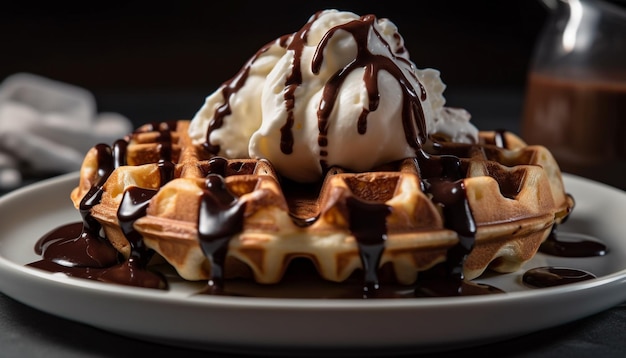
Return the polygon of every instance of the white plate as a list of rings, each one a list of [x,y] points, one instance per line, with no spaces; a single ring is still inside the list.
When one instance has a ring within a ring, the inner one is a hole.
[[[199,286],[181,282],[173,284],[169,292],[100,283],[44,272],[23,266],[40,258],[32,251],[36,240],[50,230],[62,224],[79,221],[80,217],[70,202],[69,193],[77,181],[77,174],[73,173],[38,183],[0,197],[0,291],[25,304],[55,315],[135,338],[204,349],[278,353],[333,349],[348,352],[420,352],[451,349],[497,341],[569,322],[605,310],[626,300],[626,222],[623,217],[626,207],[626,192],[570,175],[565,175],[566,189],[575,196],[577,204],[571,217],[559,232],[578,232],[600,238],[611,250],[607,256],[590,258],[560,258],[539,254],[516,273],[489,277],[480,281],[505,289],[507,294],[466,297],[404,299],[285,299],[192,295]],[[519,282],[525,269],[545,265],[565,266],[586,270],[596,274],[598,278],[580,283],[544,289],[527,289]]]

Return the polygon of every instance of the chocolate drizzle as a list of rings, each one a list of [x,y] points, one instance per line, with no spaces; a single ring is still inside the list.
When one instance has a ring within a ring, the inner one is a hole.
[[[222,96],[224,100],[222,104],[215,110],[213,117],[208,127],[206,135],[206,139],[203,145],[206,151],[209,153],[217,155],[220,150],[220,146],[210,144],[210,136],[213,131],[222,127],[224,118],[232,113],[230,105],[230,98],[242,88],[248,78],[251,66],[261,55],[270,49],[270,47],[276,44],[284,48],[289,37],[286,35],[278,39],[267,44],[258,50],[246,63],[234,77],[222,85],[221,90]]]
[[[464,276],[463,272],[464,262],[473,249],[475,242],[476,226],[466,194],[465,185],[463,179],[465,175],[462,170],[459,158],[451,155],[431,156],[422,151],[422,155],[418,157],[422,171],[423,181],[425,191],[431,194],[433,202],[441,206],[444,218],[445,227],[456,232],[459,240],[457,244],[448,250],[446,261],[435,266],[427,271],[420,273],[416,290],[416,296],[456,296],[464,294]]]
[[[144,216],[149,200],[156,194],[156,190],[133,187],[128,187],[124,194],[119,208],[117,214],[118,221],[122,232],[128,241],[130,248],[130,256],[118,264],[110,266],[98,273],[97,279],[101,281],[148,288],[163,289],[167,287],[166,279],[159,273],[151,271],[147,269],[148,262],[155,252],[145,247],[142,236],[133,228],[134,222],[139,218]]]
[[[208,292],[214,294],[223,293],[224,267],[229,243],[232,236],[242,230],[243,224],[243,215],[245,208],[244,202],[238,200],[227,188],[222,175],[216,174],[209,174],[206,179],[206,186],[201,197],[198,219],[198,232],[201,248],[210,262],[211,267]]]
[[[310,28],[314,22],[318,17],[320,13],[317,13],[305,26],[293,35],[291,42],[287,47],[287,50],[293,51],[294,56],[292,63],[291,71],[285,81],[284,100],[287,116],[285,124],[281,128],[281,137],[280,146],[282,153],[289,154],[293,153],[294,138],[292,130],[295,121],[293,111],[295,107],[295,91],[302,83],[301,59],[304,47],[307,41],[307,35]]]
[[[357,240],[359,251],[364,272],[364,278],[363,297],[367,298],[375,296],[378,289],[380,288],[377,274],[382,254],[385,248],[385,242],[387,238],[386,218],[391,212],[391,208],[385,204],[363,201],[352,196],[347,198],[346,204],[349,211],[350,230]]]
[[[337,31],[342,30],[351,34],[357,45],[357,53],[356,58],[341,70],[333,75],[325,85],[317,112],[319,133],[318,142],[320,148],[320,164],[323,170],[327,170],[328,166],[324,158],[327,154],[328,139],[329,119],[342,85],[346,78],[356,69],[364,68],[363,81],[368,94],[369,103],[368,108],[363,108],[362,112],[357,121],[357,130],[359,134],[365,134],[367,130],[367,118],[369,113],[374,111],[378,108],[380,96],[378,85],[378,76],[380,71],[385,71],[394,77],[400,85],[402,92],[402,114],[405,137],[410,146],[418,150],[426,139],[425,118],[420,100],[413,87],[395,61],[399,61],[388,44],[373,25],[377,18],[372,15],[361,16],[361,18],[333,28],[326,33],[317,47],[312,62],[312,72],[318,74],[324,60],[324,50],[330,40]],[[390,57],[372,53],[368,50],[369,34],[370,30],[388,49]],[[426,100],[426,93],[424,88],[415,77],[414,80],[419,83],[421,100]]]
[[[133,227],[134,222],[141,217],[145,216],[147,207],[151,198],[157,193],[157,190],[151,189],[146,189],[132,186],[126,189],[125,191],[117,213],[118,222],[123,233],[129,242],[131,249],[130,259],[136,261],[138,259],[141,266],[145,266],[152,255],[144,245],[141,235]]]
[[[126,139],[120,139],[115,141],[112,148],[113,164],[115,168],[127,165],[127,160],[126,158],[128,142]]]

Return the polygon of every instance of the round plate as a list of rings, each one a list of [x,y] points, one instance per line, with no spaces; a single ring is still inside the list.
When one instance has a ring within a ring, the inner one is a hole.
[[[520,270],[510,274],[488,275],[477,281],[504,289],[506,294],[461,297],[400,299],[333,299],[232,297],[196,295],[199,285],[175,279],[168,291],[162,291],[95,282],[37,270],[23,265],[39,259],[33,248],[38,238],[60,225],[81,220],[69,197],[69,193],[79,180],[76,172],[43,181],[0,197],[0,291],[25,304],[55,315],[135,338],[202,349],[252,352],[260,350],[282,354],[295,351],[312,353],[327,350],[351,352],[421,352],[451,349],[497,341],[566,323],[602,311],[626,300],[626,221],[622,218],[626,207],[626,192],[571,175],[564,175],[566,189],[576,199],[576,206],[569,220],[559,228],[559,233],[569,232],[592,236],[604,242],[610,250],[606,256],[587,258],[558,258],[539,253]],[[521,276],[527,269],[547,265],[582,269],[595,274],[597,278],[579,283],[543,289],[531,289],[521,284]]]

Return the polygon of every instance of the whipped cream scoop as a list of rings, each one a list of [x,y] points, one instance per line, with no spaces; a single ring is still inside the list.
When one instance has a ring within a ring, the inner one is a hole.
[[[338,166],[357,172],[366,171],[389,162],[415,156],[430,134],[437,133],[458,142],[477,141],[478,130],[469,122],[470,116],[466,110],[445,107],[444,91],[446,87],[436,69],[418,69],[412,61],[395,24],[384,18],[379,19],[372,15],[359,16],[351,12],[330,9],[318,12],[297,32],[280,37],[259,49],[234,77],[208,96],[191,121],[189,132],[194,144],[203,145],[210,153],[230,158],[263,158],[269,160],[282,176],[300,182],[318,181],[329,167]]]

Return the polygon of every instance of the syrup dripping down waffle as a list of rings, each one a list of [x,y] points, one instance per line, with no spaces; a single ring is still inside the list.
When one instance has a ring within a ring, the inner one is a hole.
[[[96,145],[85,157],[78,185],[70,196],[78,209],[97,187],[97,197],[88,208],[89,213],[102,227],[106,238],[127,258],[137,254],[138,249],[153,251],[168,263],[186,280],[207,280],[218,288],[228,278],[242,277],[266,284],[279,283],[293,259],[309,259],[322,279],[339,282],[362,270],[366,289],[375,289],[381,282],[390,280],[403,284],[413,284],[421,273],[441,265],[462,280],[472,280],[488,269],[500,272],[512,272],[533,257],[554,226],[563,221],[573,207],[573,200],[564,190],[559,168],[549,151],[540,146],[528,146],[514,134],[505,132],[480,132],[480,143],[471,145],[434,140],[414,157],[388,164],[369,172],[355,173],[334,167],[329,169],[322,182],[315,184],[299,184],[280,177],[267,160],[227,159],[206,154],[203,149],[192,145],[187,133],[188,120],[147,124],[106,150]],[[103,156],[113,162],[111,171],[102,171]]]

